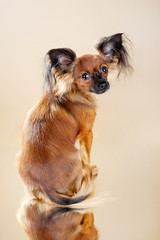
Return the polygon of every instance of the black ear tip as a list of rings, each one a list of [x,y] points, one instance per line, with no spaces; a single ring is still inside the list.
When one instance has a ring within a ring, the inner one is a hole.
[[[118,33],[116,34],[115,34],[111,36],[110,35],[110,40],[117,41],[117,42],[121,42],[122,44],[122,37],[123,33]]]
[[[46,55],[48,55],[50,57],[51,61],[54,59],[60,57],[58,56],[63,56],[67,57],[73,61],[76,57],[76,55],[74,51],[69,48],[58,48],[56,49],[52,49],[48,51]]]
[[[50,57],[57,52],[57,49],[52,49],[48,51],[46,55],[48,55]]]
[[[123,41],[122,36],[125,34],[123,33],[117,33],[108,37],[101,38],[97,44],[96,47],[98,50],[102,51],[104,46],[109,43],[116,43],[116,42],[120,44],[122,44]]]

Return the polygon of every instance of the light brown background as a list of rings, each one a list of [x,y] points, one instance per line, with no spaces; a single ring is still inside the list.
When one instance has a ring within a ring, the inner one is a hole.
[[[99,108],[94,128],[94,141],[92,151],[92,161],[99,166],[99,176],[97,184],[97,192],[109,192],[114,198],[95,210],[95,222],[100,234],[100,239],[115,240],[160,240],[160,234],[160,2],[156,0],[113,0],[109,1],[101,0],[67,0],[56,1],[52,0],[11,0],[0,0],[0,32],[1,38],[0,63],[1,67],[0,76],[1,93],[0,102],[1,113],[0,122],[1,158],[0,163],[0,239],[4,240],[17,239],[28,239],[17,223],[15,216],[23,195],[23,188],[17,176],[15,164],[15,156],[20,147],[20,140],[21,129],[26,113],[41,97],[43,80],[41,66],[43,61],[43,57],[49,49],[59,47],[69,47],[75,50],[78,56],[85,53],[94,53],[93,43],[99,38],[120,32],[125,32],[133,42],[133,49],[135,72],[132,77],[119,81],[112,81],[111,88],[107,93],[100,96],[96,96]]]

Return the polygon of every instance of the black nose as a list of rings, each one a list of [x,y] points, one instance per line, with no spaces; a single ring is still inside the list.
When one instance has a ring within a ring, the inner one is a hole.
[[[108,83],[104,82],[100,84],[99,85],[99,90],[103,90],[107,88],[107,84]]]

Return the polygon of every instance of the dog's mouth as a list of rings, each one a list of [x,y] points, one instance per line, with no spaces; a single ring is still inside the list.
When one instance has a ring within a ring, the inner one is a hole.
[[[106,82],[107,81],[100,83],[97,89],[92,90],[92,89],[88,91],[98,94],[101,94],[105,92],[110,89],[110,85],[108,81]]]

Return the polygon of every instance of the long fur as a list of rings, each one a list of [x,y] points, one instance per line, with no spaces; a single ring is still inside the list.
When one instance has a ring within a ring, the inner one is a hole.
[[[94,240],[98,239],[98,232],[94,224],[94,216],[91,209],[80,210],[67,208],[59,208],[52,205],[46,204],[40,202],[34,201],[26,201],[22,203],[21,207],[18,212],[17,217],[18,221],[24,230],[28,235],[29,239],[39,240],[43,239],[47,239],[76,240],[81,240],[83,239]]]
[[[127,50],[123,45],[122,34],[116,34],[112,36],[102,39],[97,46],[98,55],[84,55],[78,58],[73,50],[67,48],[53,49],[48,52],[46,58],[46,72],[45,76],[48,89],[44,94],[41,100],[28,113],[24,124],[22,138],[22,147],[17,157],[19,174],[27,190],[31,197],[42,201],[65,206],[72,205],[82,202],[87,198],[91,196],[94,190],[94,184],[98,171],[96,166],[92,166],[90,162],[90,154],[93,136],[92,130],[96,114],[96,104],[92,93],[101,94],[105,92],[109,89],[108,75],[110,66],[115,61],[118,67],[126,69],[130,67]],[[75,142],[78,140],[80,144],[80,151],[75,146]]]

